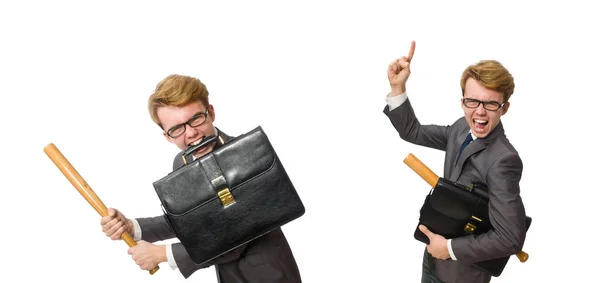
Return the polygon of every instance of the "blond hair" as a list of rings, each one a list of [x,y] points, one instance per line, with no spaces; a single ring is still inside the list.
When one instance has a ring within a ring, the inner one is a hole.
[[[503,102],[507,102],[513,93],[515,86],[513,77],[507,69],[500,63],[494,60],[483,60],[475,64],[468,66],[464,71],[460,82],[463,95],[464,96],[466,82],[470,78],[474,79],[483,86],[488,89],[499,92],[503,94]]]
[[[174,74],[168,76],[158,83],[154,92],[149,98],[148,103],[148,110],[153,121],[162,128],[162,126],[157,114],[158,108],[168,106],[174,106],[178,107],[186,105],[192,102],[200,101],[206,108],[209,105],[208,98],[209,93],[205,85],[198,79],[193,77]]]

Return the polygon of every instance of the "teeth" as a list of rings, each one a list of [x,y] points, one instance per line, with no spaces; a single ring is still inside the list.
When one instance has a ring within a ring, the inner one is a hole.
[[[203,139],[200,139],[196,141],[190,144],[193,146],[199,144],[202,140]]]
[[[487,122],[488,121],[474,119],[475,122],[478,123],[482,123],[482,124]]]

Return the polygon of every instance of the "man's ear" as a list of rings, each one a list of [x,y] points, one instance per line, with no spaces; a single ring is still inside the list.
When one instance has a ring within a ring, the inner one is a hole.
[[[212,104],[209,104],[208,109],[208,114],[211,119],[212,122],[216,121],[215,120],[215,113],[214,108]]]
[[[510,104],[510,102],[505,102],[504,106],[502,108],[502,115],[506,114],[507,110],[508,111]]]

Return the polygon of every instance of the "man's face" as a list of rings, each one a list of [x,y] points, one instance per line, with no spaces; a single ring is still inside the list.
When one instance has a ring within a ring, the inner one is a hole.
[[[198,143],[206,136],[215,135],[216,131],[213,124],[215,117],[214,109],[212,105],[209,105],[206,119],[200,126],[192,127],[188,124],[184,124],[193,118],[197,118],[203,116],[207,109],[200,101],[196,102],[193,102],[181,107],[167,106],[158,108],[157,113],[159,119],[165,131],[163,134],[169,142],[174,143],[179,149],[184,150],[190,146]],[[192,154],[197,158],[200,157],[212,151],[214,144],[213,142],[209,145],[199,149]],[[178,127],[185,127],[185,132],[179,136],[172,137],[167,134],[168,131]]]
[[[484,138],[499,124],[501,116],[505,114],[509,107],[509,102],[507,102],[496,111],[485,109],[483,103],[481,103],[475,108],[470,108],[464,105],[461,100],[462,107],[465,114],[465,118],[473,134],[478,138]],[[463,99],[473,99],[485,102],[495,102],[501,105],[503,102],[503,94],[499,92],[488,89],[479,84],[475,79],[469,78],[466,83]],[[494,107],[490,103],[487,107],[488,108]]]

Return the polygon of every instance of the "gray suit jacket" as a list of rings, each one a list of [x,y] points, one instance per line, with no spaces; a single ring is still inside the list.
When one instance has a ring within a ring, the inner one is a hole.
[[[466,147],[457,161],[460,146],[469,132],[469,127],[464,117],[460,118],[451,126],[428,125],[421,126],[408,99],[400,106],[391,111],[386,106],[384,111],[403,140],[411,143],[445,151],[444,173],[443,177],[451,181],[467,185],[475,181],[486,183],[489,188],[489,214],[494,230],[476,237],[468,236],[452,239],[451,244],[456,260],[435,260],[438,277],[445,282],[490,282],[490,276],[469,265],[475,262],[512,255],[521,251],[525,238],[526,230],[524,206],[520,196],[520,181],[523,167],[522,162],[517,152],[506,137],[501,122],[486,138],[478,138]]]
[[[234,283],[301,283],[299,270],[290,247],[281,229],[278,228],[207,263],[202,265],[194,264],[181,243],[172,244],[173,255],[179,270],[186,279],[197,270],[215,265],[219,282]],[[164,215],[155,217],[137,219],[142,231],[142,240],[152,242],[174,238],[175,234],[169,225]],[[183,166],[182,151],[174,158],[173,170]],[[218,130],[219,136],[226,142],[231,138]],[[221,144],[217,143],[215,150]]]

